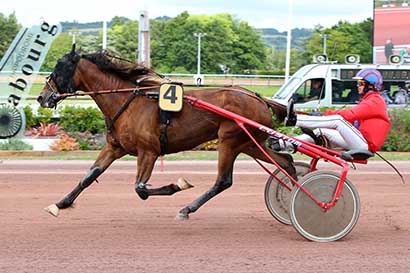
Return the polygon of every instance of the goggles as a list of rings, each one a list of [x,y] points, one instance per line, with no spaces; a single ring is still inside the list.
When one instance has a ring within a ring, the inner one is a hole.
[[[366,80],[358,80],[357,83],[358,88],[360,86],[365,86],[367,82]]]

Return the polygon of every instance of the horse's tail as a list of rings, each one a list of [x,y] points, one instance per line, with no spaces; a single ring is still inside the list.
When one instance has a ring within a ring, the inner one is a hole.
[[[267,98],[262,96],[258,93],[241,86],[233,86],[229,89],[249,95],[254,98],[258,99],[264,103],[268,106],[268,108],[272,109],[273,113],[277,122],[282,123],[284,120],[287,114],[287,106],[279,103]]]
[[[270,99],[263,97],[261,97],[265,102],[268,106],[268,107],[272,109],[273,112],[276,117],[276,120],[280,122],[283,122],[287,114],[287,105],[284,105]],[[296,110],[295,113],[297,114],[308,115],[308,113],[304,111]]]
[[[272,110],[277,122],[278,122],[282,123],[284,120],[287,114],[287,106],[279,103],[270,99],[264,97],[260,97],[267,105],[271,110]]]

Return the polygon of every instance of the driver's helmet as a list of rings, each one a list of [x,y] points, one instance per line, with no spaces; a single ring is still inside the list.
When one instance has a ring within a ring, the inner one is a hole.
[[[366,68],[361,70],[360,70],[353,79],[358,80],[364,80],[369,83],[373,85],[374,89],[375,90],[380,91],[382,88],[383,80],[382,76],[378,70],[373,68]]]

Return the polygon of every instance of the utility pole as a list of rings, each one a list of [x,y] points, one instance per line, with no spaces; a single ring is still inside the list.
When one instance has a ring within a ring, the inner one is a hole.
[[[293,4],[293,0],[289,0],[289,4],[288,19],[287,41],[286,52],[285,71],[285,82],[287,82],[289,78],[290,65],[291,49],[291,34],[292,22]]]
[[[194,76],[195,81],[197,85],[202,85],[203,83],[203,77],[200,72],[201,64],[201,38],[207,35],[206,33],[195,32],[194,35],[194,36],[198,38],[198,42],[197,57],[197,72],[196,76]]]
[[[326,55],[326,51],[327,43],[326,45],[327,38],[329,38],[332,36],[329,34],[320,34],[320,37],[323,38],[323,54]]]
[[[201,57],[201,39],[202,37],[208,35],[205,33],[198,33],[196,32],[195,31],[194,36],[198,38],[198,42],[197,57],[197,75],[200,75],[200,71]]]
[[[67,33],[72,36],[72,44],[75,44],[76,42],[76,35],[80,35],[81,33],[82,32],[78,31],[78,29],[73,29]]]
[[[146,67],[150,67],[150,40],[149,25],[149,21],[148,12],[146,11],[141,11],[140,14],[139,26],[138,43],[138,61],[139,63],[143,63]]]

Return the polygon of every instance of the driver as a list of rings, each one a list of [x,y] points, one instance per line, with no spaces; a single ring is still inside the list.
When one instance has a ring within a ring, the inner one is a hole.
[[[319,98],[322,99],[324,95],[322,83],[323,83],[323,80],[317,79],[313,79],[311,83],[311,88],[308,99],[309,101],[312,100],[318,100]]]
[[[357,80],[358,93],[362,97],[358,104],[350,109],[332,110],[328,110],[324,113],[316,112],[314,116],[308,115],[296,115],[293,110],[293,100],[289,101],[287,116],[285,120],[285,126],[295,126],[305,128],[318,128],[313,131],[317,137],[325,137],[329,142],[332,147],[341,147],[347,150],[353,150],[357,149],[364,150],[368,150],[374,153],[381,148],[388,133],[390,126],[390,122],[388,117],[386,104],[379,92],[381,90],[383,81],[379,71],[371,68],[367,68],[359,71],[353,79]],[[280,151],[293,145],[280,139],[273,139],[271,141],[273,150]],[[315,143],[314,139],[305,134],[296,138],[313,143]]]

